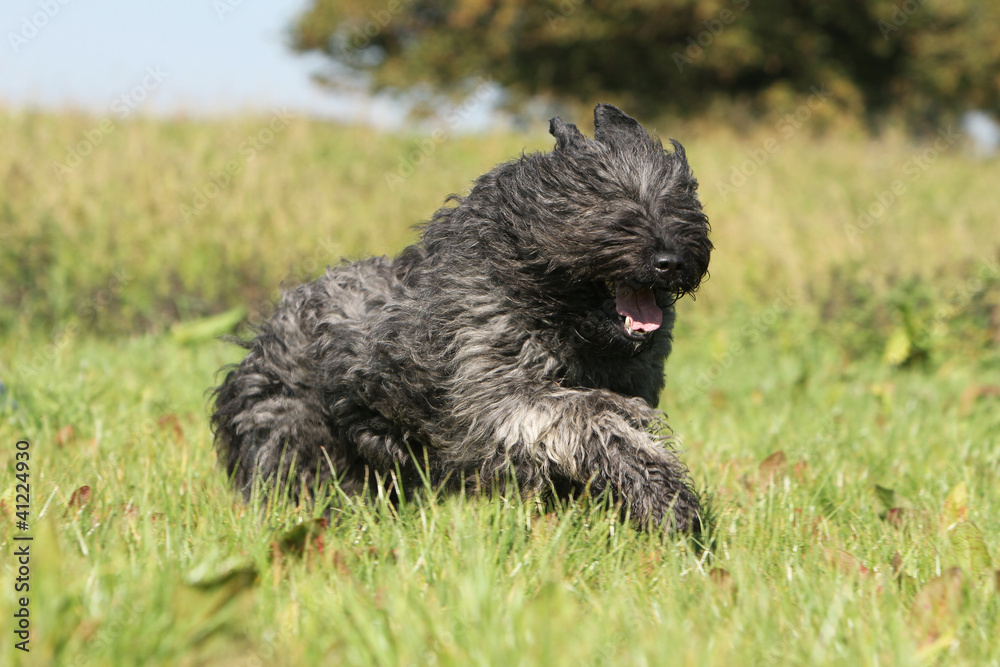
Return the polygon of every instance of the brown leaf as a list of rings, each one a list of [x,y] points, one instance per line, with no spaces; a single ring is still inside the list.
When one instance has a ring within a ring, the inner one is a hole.
[[[884,515],[884,519],[887,523],[896,528],[901,528],[905,525],[905,520],[906,509],[896,507],[888,510]]]
[[[890,382],[884,382],[882,383],[875,383],[870,386],[871,393],[876,396],[882,399],[891,399],[896,394],[896,387],[894,383]]]
[[[774,482],[776,477],[780,477],[784,476],[787,466],[787,460],[784,451],[777,451],[768,456],[758,467],[758,476],[763,484],[770,484]]]
[[[902,576],[904,563],[902,557],[898,551],[895,551],[891,559],[891,568],[893,577],[898,578]]]
[[[710,570],[708,574],[709,580],[715,584],[720,591],[731,597],[735,597],[737,590],[737,586],[734,578],[728,571],[722,568],[716,567]]]
[[[725,408],[728,402],[728,397],[726,393],[716,389],[709,391],[708,396],[713,407],[720,409]]]
[[[340,574],[345,575],[350,573],[353,561],[350,552],[338,549],[331,553],[332,565]]]
[[[273,553],[301,556],[308,552],[310,546],[322,554],[325,547],[321,534],[328,522],[324,519],[317,519],[303,522],[286,531],[275,538],[273,545]]]
[[[79,636],[84,642],[88,641],[94,637],[100,629],[102,624],[95,620],[83,620],[74,631],[74,634]]]
[[[1000,386],[994,385],[969,385],[963,392],[959,401],[959,412],[961,416],[966,416],[971,413],[977,401],[982,398],[987,397],[1000,397]]]
[[[882,519],[891,526],[897,529],[922,532],[926,532],[928,528],[935,525],[930,514],[923,511],[906,507],[893,507],[881,515]]]
[[[661,561],[661,556],[659,550],[654,550],[638,556],[638,562],[643,566],[644,576],[648,578],[652,576],[655,571],[659,566]]]
[[[321,555],[323,555],[325,551],[325,543],[324,538],[322,534],[317,534],[313,540],[313,544],[317,552]]]
[[[898,529],[911,529],[923,526],[925,527],[930,525],[932,521],[930,515],[926,512],[906,507],[895,507],[888,510],[882,517],[888,524]]]
[[[941,516],[941,522],[943,527],[948,528],[960,522],[967,520],[969,512],[969,496],[967,486],[963,481],[952,488],[945,500]]]
[[[378,563],[381,552],[374,547],[359,548],[359,547],[345,549],[341,548],[330,548],[328,557],[333,567],[341,574],[347,575],[356,570],[361,568],[361,564],[366,560]],[[386,556],[387,561],[395,562],[397,554],[395,550],[391,550]]]
[[[329,521],[326,517],[322,517],[314,521],[315,533],[313,540],[313,544],[317,552],[322,556],[325,552],[325,541],[323,535],[323,533],[329,525]]]
[[[824,548],[823,553],[825,561],[839,571],[845,574],[856,574],[867,575],[871,573],[870,569],[864,566],[862,562],[851,554],[841,549],[836,549]]]
[[[157,419],[157,424],[161,429],[168,430],[172,430],[176,439],[180,440],[184,440],[184,433],[178,416],[174,413],[169,413],[162,416]]]
[[[78,488],[72,493],[68,503],[68,507],[75,508],[81,508],[90,502],[92,494],[89,486],[85,485]]]
[[[929,581],[916,595],[910,612],[910,625],[921,648],[949,646],[954,640],[958,625],[959,616],[964,600],[965,591],[964,576],[961,568],[953,567],[942,575]]]
[[[826,517],[818,516],[812,520],[809,532],[811,538],[819,542],[824,542],[829,540],[831,536],[830,522]]]
[[[55,436],[56,443],[61,447],[71,443],[75,439],[76,433],[75,427],[71,425],[66,425],[58,430]]]

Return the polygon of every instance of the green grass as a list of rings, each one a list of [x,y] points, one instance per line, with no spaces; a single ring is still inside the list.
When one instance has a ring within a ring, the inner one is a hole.
[[[549,144],[545,136],[446,137],[391,193],[385,178],[420,141],[294,120],[195,216],[180,211],[268,120],[248,117],[227,123],[144,120],[118,127],[70,174],[60,179],[51,166],[98,121],[84,116],[2,112],[0,133],[0,376],[8,390],[1,403],[0,617],[14,614],[14,442],[31,440],[31,655],[26,661],[5,630],[0,661],[30,664],[690,664],[999,665],[1000,657],[1000,281],[996,211],[1000,164],[969,160],[956,146],[910,179],[906,163],[929,148],[894,135],[878,140],[797,132],[725,199],[718,185],[776,130],[764,126],[748,137],[697,126],[680,128],[714,226],[713,271],[695,302],[683,302],[663,402],[697,482],[711,493],[718,524],[708,552],[684,538],[635,533],[597,501],[542,508],[513,499],[413,498],[399,509],[349,504],[331,526],[320,526],[305,509],[279,507],[259,514],[236,501],[215,464],[205,406],[219,366],[239,359],[239,350],[201,334],[181,344],[170,326],[240,306],[264,313],[282,279],[313,276],[336,257],[395,252],[413,237],[408,228],[496,161]],[[852,242],[844,228],[898,178],[909,187],[877,222]]]

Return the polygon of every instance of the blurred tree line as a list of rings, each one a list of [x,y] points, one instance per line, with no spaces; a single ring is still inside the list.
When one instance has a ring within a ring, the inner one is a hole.
[[[512,106],[536,97],[564,103],[615,101],[640,114],[690,114],[734,100],[761,109],[786,106],[816,90],[825,90],[848,112],[873,118],[885,112],[903,111],[911,120],[933,121],[943,114],[971,108],[997,109],[1000,98],[1000,0],[843,0],[839,2],[796,0],[312,0],[292,29],[292,47],[301,52],[320,52],[332,59],[331,70],[320,77],[333,85],[362,73],[376,90],[406,90],[422,84],[434,90],[462,92],[472,80],[487,77],[504,87]]]

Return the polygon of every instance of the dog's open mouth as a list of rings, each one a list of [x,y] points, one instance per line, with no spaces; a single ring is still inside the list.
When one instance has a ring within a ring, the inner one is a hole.
[[[625,282],[608,281],[607,286],[615,301],[615,310],[619,319],[619,324],[627,337],[636,340],[642,340],[648,337],[661,326],[663,315],[661,308],[657,305],[654,290],[649,286],[635,286]]]

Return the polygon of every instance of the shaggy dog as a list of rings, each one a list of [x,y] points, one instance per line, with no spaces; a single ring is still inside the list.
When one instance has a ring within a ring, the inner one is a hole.
[[[452,196],[423,228],[421,239],[394,259],[372,258],[328,269],[317,281],[286,291],[276,312],[245,345],[249,353],[216,390],[213,422],[218,453],[234,483],[246,496],[259,484],[267,497],[277,489],[297,500],[311,498],[324,483],[335,481],[346,493],[405,492],[425,486],[501,492],[513,482],[522,493],[610,493],[640,528],[699,529],[699,501],[685,469],[660,434],[657,405],[664,382],[664,363],[670,351],[676,299],[697,289],[710,264],[709,228],[683,148],[674,140],[671,152],[616,106],[600,105],[595,110],[593,140],[556,117],[550,124],[556,149],[502,164],[478,179],[467,197]]]

